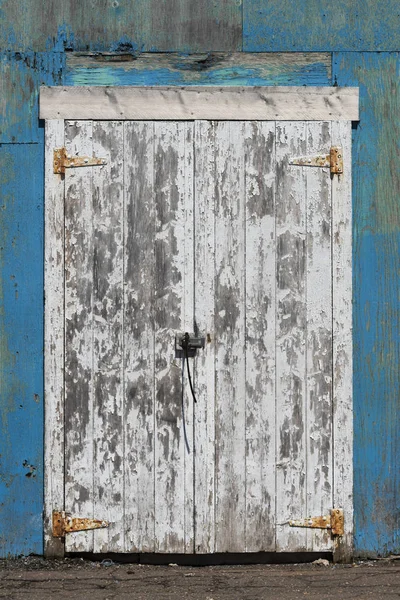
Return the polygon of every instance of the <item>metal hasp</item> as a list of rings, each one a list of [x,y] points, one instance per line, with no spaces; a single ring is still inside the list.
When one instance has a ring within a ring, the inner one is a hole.
[[[203,349],[205,346],[205,337],[198,337],[193,334],[184,333],[186,334],[180,334],[175,337],[175,354],[176,358],[181,358],[185,356],[187,352],[188,357],[194,357],[196,354],[198,349]]]
[[[65,537],[65,534],[75,532],[104,528],[109,527],[109,522],[104,520],[99,520],[87,518],[72,518],[70,514],[63,511],[53,511],[53,518],[52,522],[53,526],[53,537]]]
[[[342,147],[338,146],[334,146],[330,148],[330,153],[325,155],[320,155],[309,157],[300,157],[292,159],[288,164],[300,166],[321,167],[330,168],[330,174],[343,174],[343,154]]]
[[[291,527],[304,527],[309,528],[330,529],[333,536],[342,536],[344,533],[344,514],[343,509],[336,508],[331,510],[329,515],[324,516],[312,517],[305,519],[288,521]]]
[[[64,174],[66,168],[70,168],[90,166],[94,166],[103,165],[107,163],[106,159],[94,157],[74,156],[67,155],[67,150],[63,147],[63,148],[54,149],[53,168],[53,172],[56,174]]]

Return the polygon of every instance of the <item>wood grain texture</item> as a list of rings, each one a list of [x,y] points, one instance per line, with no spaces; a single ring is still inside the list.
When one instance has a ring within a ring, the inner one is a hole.
[[[275,123],[246,123],[244,135],[245,163],[245,246],[246,264],[245,283],[246,295],[245,300],[246,322],[245,328],[246,344],[245,352],[246,374],[246,413],[245,417],[246,439],[245,475],[246,516],[245,550],[250,551],[275,551],[275,506],[276,500],[275,477],[275,400],[276,392],[275,345],[276,291],[275,268],[276,263],[275,210]]]
[[[44,526],[45,552],[46,556],[64,556],[64,543],[52,537],[52,511],[64,509],[64,374],[63,370],[64,360],[64,182],[61,176],[55,176],[53,172],[53,148],[64,146],[64,121],[47,121],[46,126],[45,185],[46,194],[45,199],[45,336],[44,346],[45,362],[44,368],[45,380],[45,429],[44,457],[45,471]]]
[[[195,362],[195,382],[198,402],[195,408],[195,495],[194,499],[195,523],[195,553],[213,553],[215,548],[215,455],[216,451],[215,440],[215,351],[216,345],[215,322],[215,240],[216,236],[215,219],[215,158],[216,152],[215,143],[215,123],[207,121],[196,121],[195,126],[195,164],[196,168],[195,189],[195,321],[199,334],[206,337],[206,343],[204,351],[199,352]]]
[[[98,530],[94,536],[94,552],[120,552],[124,550],[124,505],[123,500],[124,474],[123,367],[123,280],[124,247],[123,224],[124,172],[123,123],[103,122],[93,122],[93,155],[106,158],[106,165],[92,168],[92,216],[93,254],[92,259],[93,281],[93,322],[92,326],[93,346],[93,430],[94,444],[93,467],[93,514],[98,518],[107,520],[110,524],[108,528]]]
[[[243,5],[243,48],[246,52],[269,51],[309,51],[397,51],[399,47],[399,28],[400,20],[397,0],[387,0],[383,3],[377,3],[373,0],[365,0],[361,3],[357,3],[352,0],[342,0],[334,5],[322,4],[316,0],[306,0],[300,4],[285,0],[246,0]]]
[[[153,86],[180,85],[248,85],[252,86],[271,85],[305,85],[312,86],[331,85],[331,53],[325,53],[223,53],[211,51],[206,53],[184,55],[180,53],[143,53],[138,55],[101,53],[68,53],[66,57],[66,67],[64,75],[64,85],[82,86],[99,85],[148,85]]]
[[[91,86],[78,88],[66,87],[42,87],[40,94],[40,117],[44,119],[151,119],[188,120],[199,119],[232,120],[358,120],[358,88],[318,87],[233,87],[208,87],[204,86],[188,87],[123,87]]]
[[[306,123],[276,123],[276,152],[277,170],[276,193],[276,276],[277,280],[276,299],[276,467],[277,522],[276,541],[278,551],[307,549],[307,530],[289,529],[286,523],[298,514],[301,519],[306,509],[306,407],[306,322],[307,312],[305,279],[306,257],[306,210],[307,194],[305,173],[287,165],[291,157],[304,154],[306,147]]]
[[[155,256],[154,252],[155,236],[154,167],[154,123],[126,122],[124,126],[124,155],[131,158],[125,165],[125,183],[124,235],[125,245],[124,278],[124,358],[125,447],[124,454],[125,478],[124,494],[125,516],[125,552],[155,552],[155,474],[154,458],[155,412],[154,361],[155,344],[154,325]]]
[[[67,170],[65,177],[65,474],[65,510],[79,517],[94,518],[93,476],[94,454],[93,406],[94,402],[93,323],[93,251],[94,241],[92,201],[92,183],[93,169],[89,168]],[[93,152],[92,133],[92,122],[65,122],[65,141],[67,152],[72,155],[91,156]],[[68,534],[65,545],[66,551],[93,551],[93,531]]]
[[[244,185],[244,160],[243,137],[244,123],[222,122],[215,126],[215,195],[215,227],[217,234],[215,242],[215,370],[216,374],[215,391],[216,398],[215,417],[215,482],[216,496],[215,519],[215,551],[220,552],[242,551],[245,534],[245,398],[245,286]]]
[[[192,185],[192,124],[176,122],[157,122],[155,126],[155,189],[156,219],[155,254],[155,382],[155,504],[156,508],[155,523],[156,552],[184,552],[188,544],[193,543],[193,530],[185,524],[186,495],[192,493],[193,483],[188,490],[185,468],[193,469],[185,455],[186,449],[183,434],[183,421],[188,418],[189,404],[192,400],[184,393],[183,404],[186,410],[183,415],[181,369],[180,362],[175,360],[175,334],[187,330],[193,321],[193,306],[185,288],[185,264],[189,248],[185,242],[186,218],[192,210],[188,205],[193,195],[187,193]],[[193,420],[185,422],[189,437],[189,444],[193,443],[189,428]],[[190,538],[185,540],[185,531]]]
[[[332,507],[333,499],[333,414],[332,373],[333,364],[332,329],[332,205],[331,188],[336,179],[331,180],[329,169],[313,168],[304,167],[307,191],[306,208],[306,266],[305,279],[307,303],[306,332],[306,364],[307,368],[306,391],[306,431],[307,481],[306,515],[327,515]],[[329,122],[307,123],[306,142],[307,155],[312,156],[322,153],[332,145],[331,126]],[[319,551],[332,548],[330,532],[322,530],[308,530],[308,549]]]
[[[27,4],[8,4],[3,7],[3,26],[0,38],[0,46],[18,50],[30,49],[35,50],[64,50],[65,47],[76,50],[102,50],[155,51],[166,52],[173,51],[186,52],[206,51],[210,48],[222,51],[240,50],[242,45],[241,32],[242,15],[241,6],[236,0],[223,0],[217,3],[208,0],[200,3],[193,0],[172,0],[167,3],[161,3],[154,0],[147,0],[133,3],[126,0],[121,0],[110,3],[105,0],[99,0],[95,5],[77,4],[72,0],[68,0],[57,6],[50,2],[41,3],[37,0],[33,0]]]
[[[350,334],[342,335],[350,313],[345,293],[336,313],[332,308],[332,256],[335,261],[334,286],[350,282],[349,179],[332,182],[328,170],[288,165],[293,156],[327,152],[332,142],[349,146],[349,128],[336,123],[333,137],[330,122],[109,122],[70,122],[65,126],[69,154],[105,155],[109,160],[104,167],[69,170],[66,175],[65,244],[65,279],[66,509],[74,514],[107,518],[112,522],[108,530],[71,535],[66,544],[69,551],[181,553],[283,551],[331,551],[332,541],[328,533],[289,528],[287,521],[328,512],[335,502],[337,485],[351,513],[349,444],[351,440],[351,370],[341,356],[349,351]],[[198,402],[195,407],[175,349],[175,335],[187,331],[206,337],[206,347],[191,360]],[[332,469],[332,359],[337,369],[334,408],[338,421],[347,425]],[[340,211],[332,225],[332,184]],[[345,542],[335,552],[348,557],[352,548]],[[332,341],[332,327],[339,332],[337,347]],[[342,403],[342,388],[347,386],[348,402]],[[353,532],[349,521],[346,540]]]
[[[334,459],[334,506],[344,508],[345,520],[345,535],[336,541],[335,550],[336,561],[348,562],[352,560],[353,550],[353,404],[353,359],[352,336],[352,241],[351,237],[352,225],[351,194],[352,184],[351,169],[346,169],[345,173],[334,180],[332,186],[333,276],[333,417],[335,450]],[[351,164],[351,124],[332,124],[332,140],[335,145],[342,145],[347,166]]]
[[[22,143],[43,142],[43,131],[38,126],[38,118],[39,106],[38,101],[40,85],[46,84],[53,85],[62,85],[65,63],[65,55],[61,53],[8,52],[2,51],[0,55],[0,143]]]
[[[400,305],[398,301],[398,274],[400,270],[400,221],[399,198],[400,180],[397,157],[400,134],[400,123],[397,117],[400,111],[400,90],[397,84],[400,62],[400,52],[387,53],[338,53],[334,55],[333,68],[340,85],[360,85],[360,126],[352,130],[352,159],[353,167],[352,190],[353,228],[353,320],[354,468],[354,548],[356,556],[369,557],[400,553],[400,533],[397,510],[400,486],[400,472],[396,467],[400,449],[399,406],[400,371],[398,367],[400,360],[398,325],[400,317]]]

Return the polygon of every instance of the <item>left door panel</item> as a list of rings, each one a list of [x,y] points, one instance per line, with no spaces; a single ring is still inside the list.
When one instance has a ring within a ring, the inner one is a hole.
[[[178,403],[181,393],[181,365],[175,361],[174,339],[177,331],[191,330],[193,321],[193,195],[192,124],[184,122],[65,122],[65,144],[68,154],[104,157],[108,163],[101,167],[66,170],[65,181],[65,510],[77,516],[106,519],[111,523],[109,529],[67,535],[66,552],[190,552],[193,547],[193,465],[192,456],[185,452],[177,424],[183,415],[190,438],[191,404],[186,396]]]

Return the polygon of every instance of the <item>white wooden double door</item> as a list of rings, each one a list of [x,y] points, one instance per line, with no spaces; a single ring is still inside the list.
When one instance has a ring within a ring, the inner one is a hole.
[[[105,166],[67,169],[63,182],[65,198],[65,341],[64,350],[65,430],[65,509],[74,516],[107,519],[109,528],[66,535],[66,551],[190,553],[333,550],[333,541],[328,531],[290,528],[288,520],[326,514],[339,502],[341,479],[333,474],[346,464],[346,445],[340,441],[340,411],[334,416],[342,393],[340,343],[343,332],[340,315],[344,281],[341,270],[350,260],[341,234],[346,222],[346,184],[336,183],[327,169],[290,166],[293,157],[327,153],[333,142],[349,146],[350,125],[330,122],[150,121],[65,121],[64,144],[69,155],[98,156],[108,160]],[[175,356],[175,335],[188,331],[206,337],[205,348],[189,359],[197,400],[194,404],[181,360]],[[339,421],[337,450],[334,445],[336,417]]]

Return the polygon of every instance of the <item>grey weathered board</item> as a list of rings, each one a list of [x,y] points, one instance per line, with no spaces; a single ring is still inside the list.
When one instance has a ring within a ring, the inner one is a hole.
[[[65,144],[69,154],[106,157],[107,165],[65,170],[65,510],[77,516],[110,520],[109,529],[67,535],[66,551],[188,553],[333,550],[333,541],[328,531],[289,528],[288,520],[326,514],[335,504],[340,475],[335,479],[334,416],[345,425],[348,420],[340,398],[334,403],[336,377],[339,389],[349,381],[345,366],[336,376],[333,331],[348,326],[348,309],[341,326],[332,303],[334,281],[336,295],[350,285],[338,268],[350,259],[342,250],[337,263],[335,239],[348,230],[351,215],[344,213],[350,190],[331,179],[329,170],[288,165],[292,157],[327,152],[333,141],[349,146],[350,126],[330,122],[172,121],[65,121]],[[194,405],[180,358],[175,358],[175,334],[197,331],[206,338],[206,347],[190,362],[198,400]],[[341,500],[351,520],[351,493]],[[340,452],[351,443],[351,437],[341,442]],[[346,403],[352,390],[340,390]],[[341,211],[331,210],[334,195]],[[349,476],[341,487],[348,490]],[[345,237],[343,248],[351,249]]]

